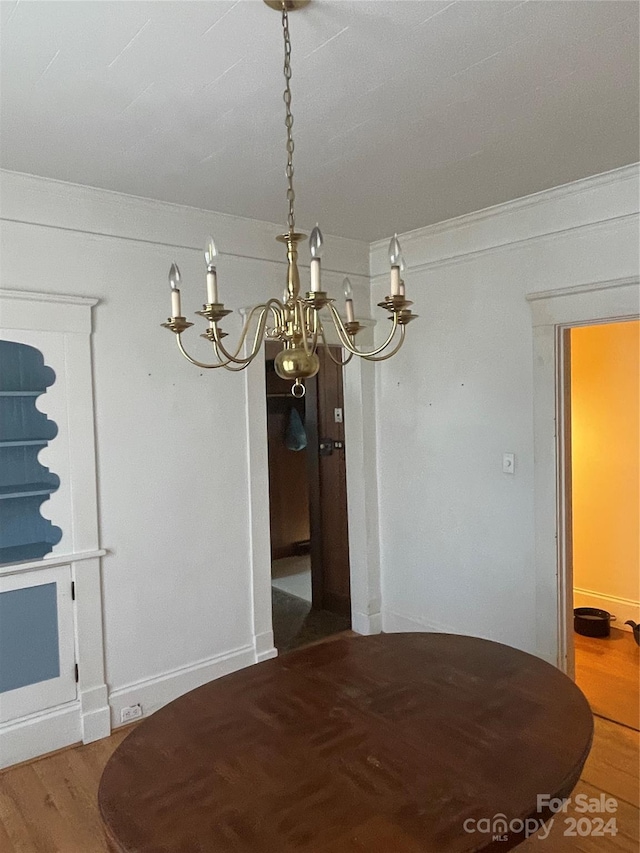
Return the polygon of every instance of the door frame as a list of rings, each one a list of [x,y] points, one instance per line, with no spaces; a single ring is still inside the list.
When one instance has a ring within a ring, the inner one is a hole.
[[[573,604],[572,597],[573,587],[571,523],[570,390],[568,332],[571,328],[640,318],[639,276],[634,276],[527,294],[531,310],[533,326],[534,478],[536,605],[536,653],[573,677],[574,663],[572,619]]]
[[[375,365],[356,357],[344,370],[343,377],[346,470],[351,594],[351,619],[353,632],[363,634],[379,634],[382,628],[380,581],[380,566],[375,432]],[[265,359],[257,359],[245,370],[248,505],[250,536],[249,551],[251,574],[251,600],[253,639],[256,662],[277,656],[273,642],[270,541],[266,395],[265,391]],[[366,328],[361,337],[364,345],[372,343],[373,328]]]

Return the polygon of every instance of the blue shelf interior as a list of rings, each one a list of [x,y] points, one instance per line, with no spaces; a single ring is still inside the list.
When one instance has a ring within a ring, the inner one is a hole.
[[[60,478],[38,461],[38,454],[58,433],[57,425],[36,407],[37,400],[55,381],[55,372],[44,364],[43,354],[37,349],[22,343],[2,340],[0,344],[0,564],[44,558],[61,539],[62,531],[41,515],[40,507],[60,485]]]

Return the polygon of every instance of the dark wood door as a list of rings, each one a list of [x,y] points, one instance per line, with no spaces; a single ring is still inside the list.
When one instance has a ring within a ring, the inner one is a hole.
[[[287,414],[295,402],[290,395],[290,383],[281,380],[270,370],[267,374],[267,386],[269,430],[270,502],[273,559],[295,553],[306,522],[307,513],[306,498],[308,493],[308,516],[312,577],[312,602],[314,609],[324,609],[350,618],[351,609],[344,424],[344,418],[336,417],[336,410],[344,411],[342,367],[334,363],[323,348],[318,352],[320,367],[318,375],[306,381],[306,397],[295,404],[303,418],[308,441],[306,455],[306,474],[301,468],[304,462],[302,453],[293,453],[283,448],[282,439]],[[278,344],[268,343],[266,350],[267,361],[272,360],[280,348]],[[341,359],[342,351],[337,347],[331,347],[335,359]]]
[[[351,614],[349,550],[345,450],[343,380],[342,367],[334,363],[324,349],[318,352],[321,364],[316,381],[308,384],[308,420],[310,424],[310,444],[309,461],[312,580],[313,606],[346,616]],[[336,359],[341,357],[341,348],[335,347],[330,349]],[[336,417],[336,411],[343,414]]]

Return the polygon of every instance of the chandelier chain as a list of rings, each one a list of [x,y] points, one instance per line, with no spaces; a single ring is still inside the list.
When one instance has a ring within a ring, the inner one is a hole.
[[[295,233],[295,215],[294,211],[295,193],[293,185],[294,170],[293,163],[294,142],[292,134],[293,118],[291,107],[292,95],[290,85],[291,75],[291,46],[287,8],[284,1],[282,7],[282,22],[284,41],[284,64],[283,69],[285,81],[285,87],[283,97],[286,109],[285,125],[287,130],[286,150],[287,154],[287,164],[285,172],[288,181],[287,196],[289,209],[288,214],[289,233]]]

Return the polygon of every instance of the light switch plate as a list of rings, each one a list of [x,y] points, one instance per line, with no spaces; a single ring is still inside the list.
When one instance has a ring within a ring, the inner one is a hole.
[[[502,469],[504,473],[510,474],[514,474],[515,470],[515,453],[503,453],[503,460]]]

